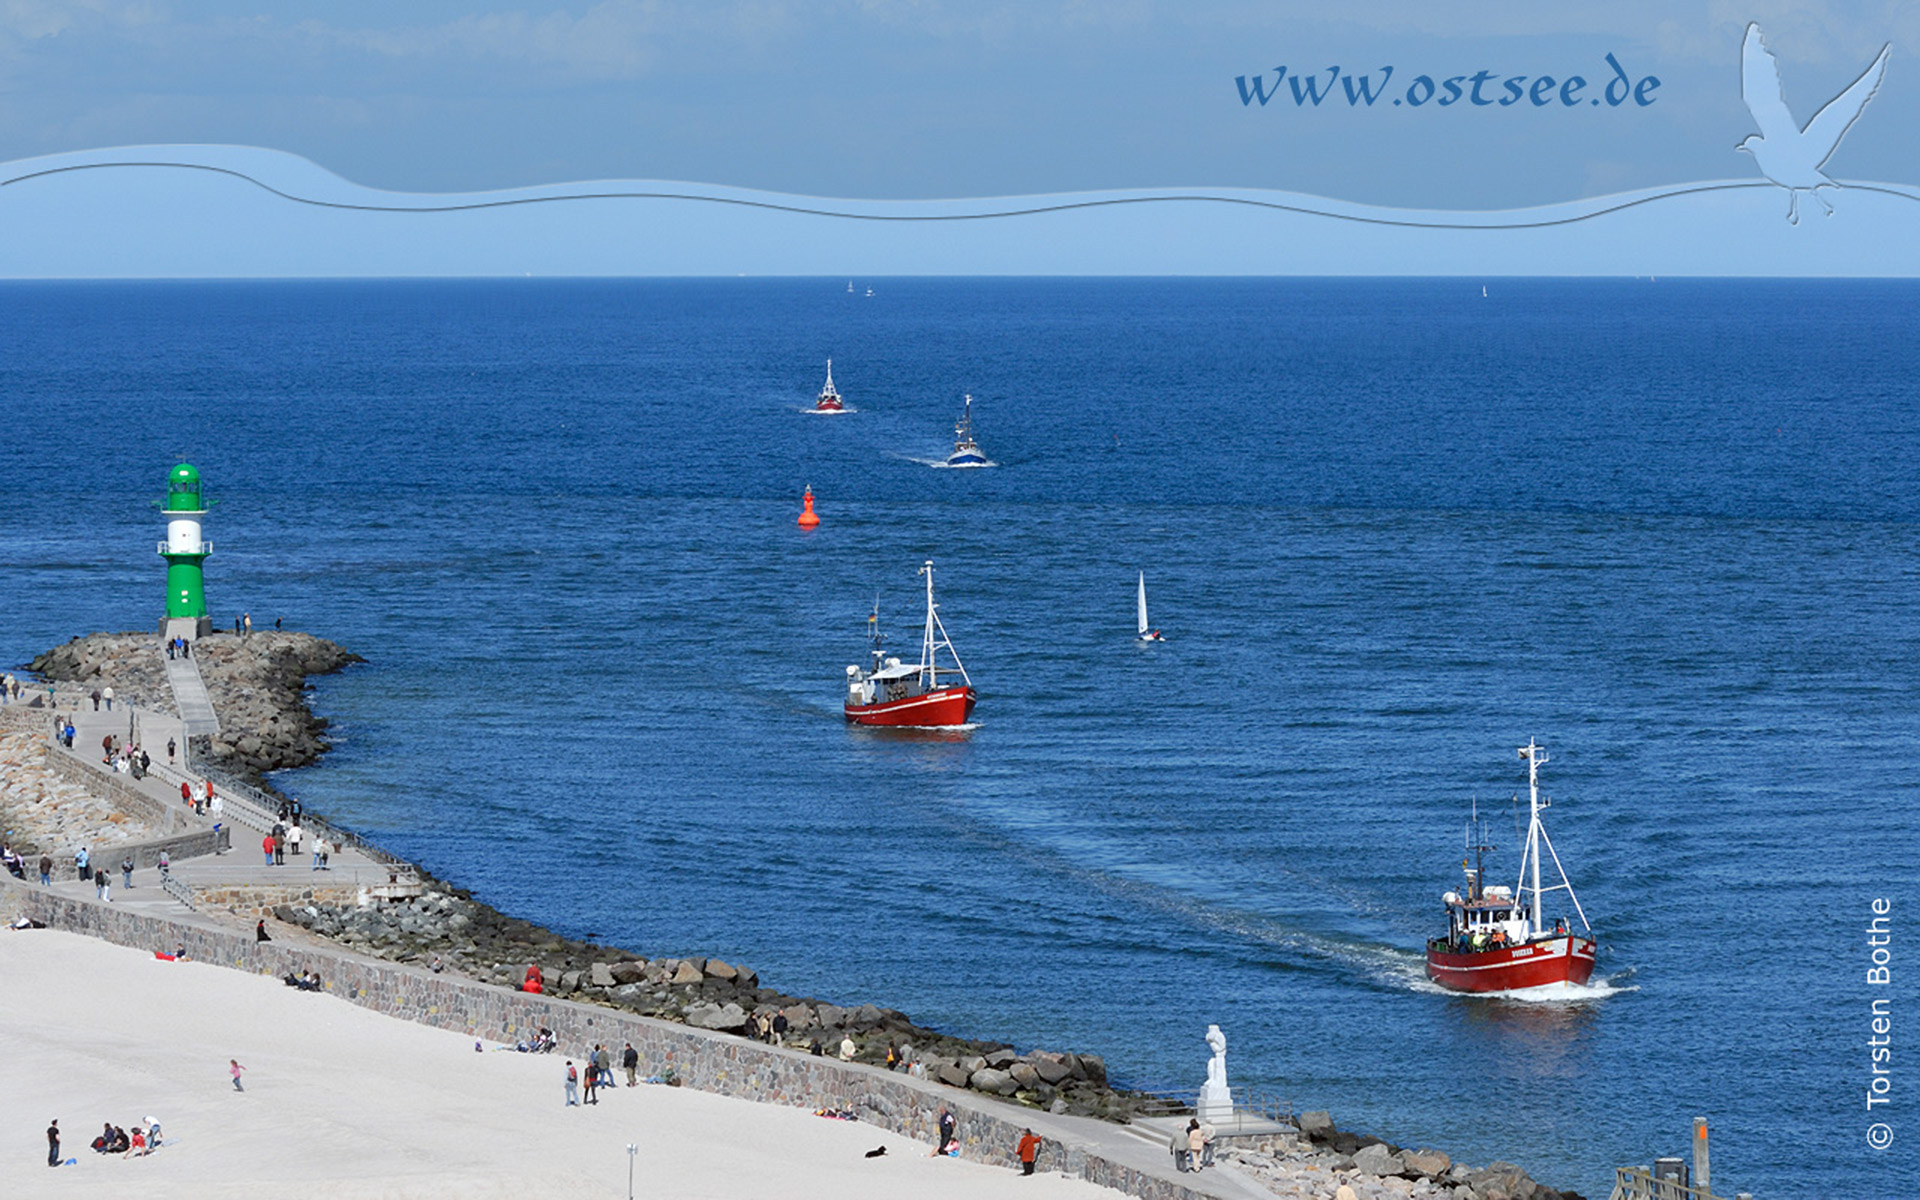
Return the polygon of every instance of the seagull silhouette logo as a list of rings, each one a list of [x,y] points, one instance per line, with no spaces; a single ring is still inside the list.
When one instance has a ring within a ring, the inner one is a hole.
[[[1875,60],[1848,88],[1822,108],[1802,129],[1786,105],[1775,58],[1765,45],[1759,24],[1748,24],[1742,48],[1742,93],[1759,133],[1747,137],[1734,148],[1752,154],[1765,178],[1790,191],[1789,223],[1798,224],[1800,192],[1809,191],[1830,217],[1835,210],[1818,189],[1840,186],[1821,170],[1851,125],[1857,120],[1883,79],[1891,44],[1884,45]]]

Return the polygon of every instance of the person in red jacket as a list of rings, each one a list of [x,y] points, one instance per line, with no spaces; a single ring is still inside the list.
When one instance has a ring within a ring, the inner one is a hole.
[[[529,965],[521,990],[530,993],[541,994],[544,990],[544,983],[543,974],[538,964]]]
[[[263,838],[262,847],[265,859],[265,865],[269,866],[273,866],[274,848],[274,840],[270,833]]]
[[[1023,1130],[1023,1135],[1018,1144],[1018,1156],[1022,1165],[1022,1175],[1034,1175],[1036,1158],[1042,1139],[1029,1128]]]

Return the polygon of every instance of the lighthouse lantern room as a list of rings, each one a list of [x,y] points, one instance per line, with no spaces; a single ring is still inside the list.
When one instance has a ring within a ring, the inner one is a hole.
[[[203,561],[212,551],[212,545],[203,540],[201,521],[207,510],[202,498],[200,473],[192,464],[180,463],[170,470],[168,492],[161,507],[167,520],[167,539],[159,544],[158,552],[168,563],[166,615],[169,621],[185,619],[204,626],[208,618],[203,589]]]

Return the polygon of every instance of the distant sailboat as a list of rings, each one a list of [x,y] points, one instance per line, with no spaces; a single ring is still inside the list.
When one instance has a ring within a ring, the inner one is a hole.
[[[1160,631],[1151,627],[1149,622],[1143,570],[1139,576],[1137,598],[1137,619],[1138,631],[1137,640],[1143,642],[1159,642],[1164,640]]]

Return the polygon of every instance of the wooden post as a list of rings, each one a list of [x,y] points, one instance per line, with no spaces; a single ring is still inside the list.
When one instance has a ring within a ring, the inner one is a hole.
[[[1710,1194],[1710,1172],[1708,1130],[1706,1118],[1697,1116],[1693,1121],[1693,1151],[1692,1186],[1704,1194]]]

